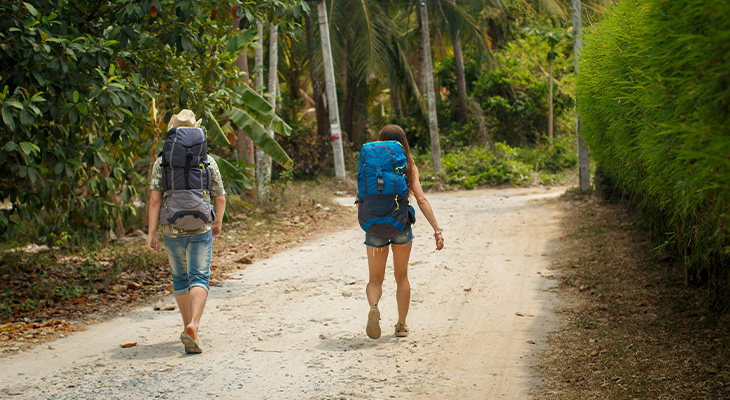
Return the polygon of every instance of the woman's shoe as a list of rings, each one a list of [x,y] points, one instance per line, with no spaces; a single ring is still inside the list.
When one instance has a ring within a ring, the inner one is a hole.
[[[396,324],[395,327],[395,336],[398,337],[407,337],[408,335],[408,329],[405,324]]]
[[[378,339],[381,335],[381,329],[379,325],[380,314],[376,304],[375,306],[371,306],[368,316],[368,320],[366,328],[366,332],[368,336],[372,339]]]

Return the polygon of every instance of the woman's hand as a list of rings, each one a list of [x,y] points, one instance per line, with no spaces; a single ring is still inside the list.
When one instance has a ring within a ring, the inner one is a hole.
[[[437,251],[443,249],[444,247],[444,240],[443,235],[441,231],[439,231],[434,234],[434,235],[436,243],[436,249]]]

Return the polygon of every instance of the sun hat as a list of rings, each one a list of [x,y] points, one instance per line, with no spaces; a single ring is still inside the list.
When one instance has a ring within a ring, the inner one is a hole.
[[[174,114],[169,121],[167,129],[169,130],[175,127],[199,127],[202,122],[202,118],[196,121],[196,117],[193,111],[186,109],[182,109],[178,114]]]

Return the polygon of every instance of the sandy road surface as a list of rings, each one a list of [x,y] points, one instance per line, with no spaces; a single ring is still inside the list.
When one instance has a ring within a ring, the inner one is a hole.
[[[565,188],[482,190],[429,195],[446,238],[446,249],[435,253],[431,229],[420,212],[414,230],[416,234],[409,272],[412,288],[412,302],[408,322],[412,334],[404,339],[395,339],[392,328],[396,320],[395,289],[390,264],[380,305],[383,336],[377,340],[368,339],[364,331],[368,307],[364,292],[368,272],[362,233],[355,222],[336,233],[323,233],[308,242],[255,263],[212,290],[200,332],[203,355],[186,356],[178,339],[181,324],[178,311],[153,311],[149,305],[50,343],[0,360],[0,397],[36,399],[138,399],[209,398],[232,399],[366,399],[375,398],[437,399],[525,399],[538,381],[530,367],[548,332],[556,327],[557,319],[552,312],[558,300],[547,290],[554,282],[542,276],[558,248],[560,209],[554,200]],[[138,342],[136,347],[120,348],[121,343]]]

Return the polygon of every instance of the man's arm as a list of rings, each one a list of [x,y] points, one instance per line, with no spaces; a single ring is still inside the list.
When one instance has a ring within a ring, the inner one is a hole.
[[[157,228],[162,200],[162,191],[151,190],[148,206],[149,211],[148,216],[148,226],[149,230],[148,235],[148,248],[156,253],[159,248],[159,239],[156,232]]]
[[[213,223],[212,228],[212,233],[213,237],[219,236],[222,226],[222,220],[225,212],[226,204],[226,200],[225,195],[221,195],[217,196],[214,196],[214,204],[216,215],[216,219]]]

